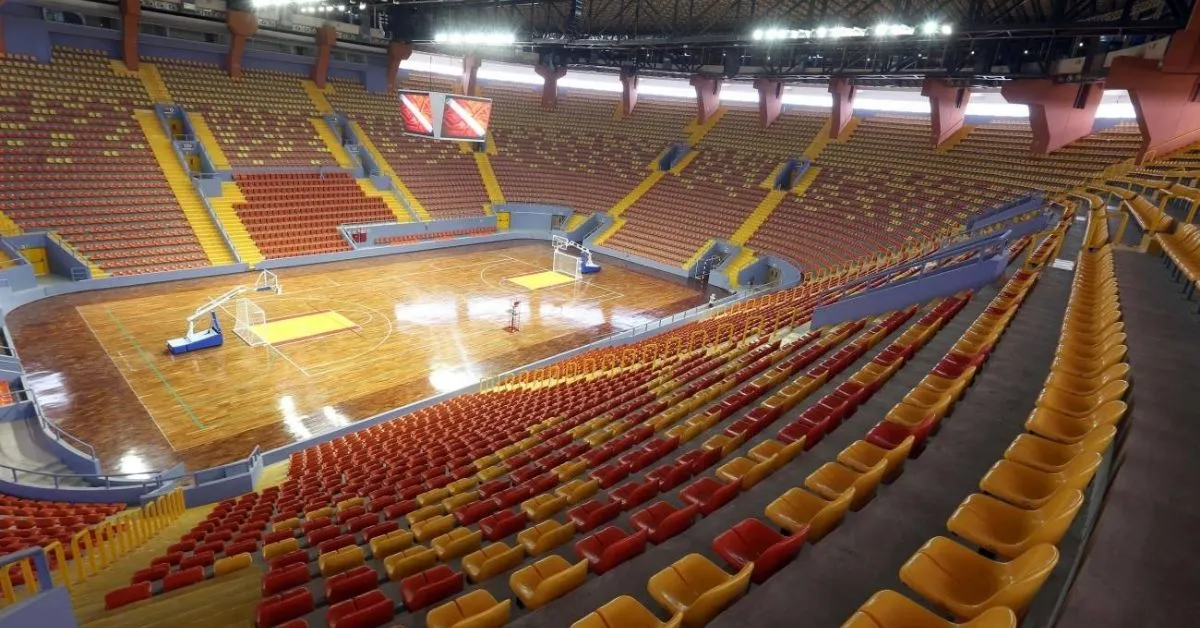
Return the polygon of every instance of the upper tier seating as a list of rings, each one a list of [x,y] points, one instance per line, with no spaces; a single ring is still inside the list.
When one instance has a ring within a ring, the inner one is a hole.
[[[240,174],[234,177],[247,201],[235,203],[234,208],[259,249],[268,258],[286,257],[349,250],[350,246],[336,228],[344,223],[394,222],[394,216],[384,202],[376,197],[368,197],[347,173]]]
[[[544,203],[568,206],[582,214],[607,211],[640,182],[648,172],[647,167],[671,142],[682,139],[685,120],[677,103],[640,99],[632,115],[622,119],[616,119],[620,96],[585,91],[571,92],[561,90],[556,110],[546,110],[540,107],[540,88],[527,88],[483,81],[483,95],[494,99],[492,129],[498,153],[490,159],[507,201]]]
[[[476,216],[483,216],[483,207],[489,200],[472,154],[461,152],[458,142],[433,140],[406,134],[399,111],[399,102],[395,94],[368,93],[360,83],[332,79],[333,91],[327,98],[335,108],[357,122],[399,177],[434,219]],[[403,88],[453,92],[453,83],[445,78],[413,77],[403,84]]]
[[[0,194],[0,209],[25,230],[53,230],[104,270],[115,275],[191,268],[208,265],[207,258],[184,216],[133,115],[133,109],[153,106],[137,77],[114,75],[109,59],[97,52],[55,47],[49,66],[15,55],[0,57]]]
[[[604,244],[672,265],[684,263],[709,237],[729,238],[766,196],[770,188],[759,187],[781,163],[790,158],[800,159],[808,145],[821,127],[824,117],[808,110],[797,109],[786,111],[766,130],[760,129],[757,111],[731,109],[698,145],[698,154],[680,175],[668,175],[653,187],[621,216],[629,221]]]
[[[297,167],[336,166],[336,162],[310,123],[311,118],[319,115],[302,87],[303,75],[245,68],[240,79],[230,78],[226,71],[215,65],[177,60],[153,58],[175,101],[190,111],[202,113],[222,150],[234,168],[262,166],[292,166]]]

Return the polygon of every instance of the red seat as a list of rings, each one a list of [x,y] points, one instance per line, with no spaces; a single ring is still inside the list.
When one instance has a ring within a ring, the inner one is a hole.
[[[665,501],[659,501],[644,509],[633,514],[630,520],[633,526],[648,533],[648,540],[657,545],[684,531],[692,525],[699,511],[697,506],[693,504],[678,509]]]
[[[648,537],[647,531],[640,530],[628,535],[618,526],[609,526],[586,537],[575,544],[575,552],[578,557],[588,561],[590,570],[597,574],[602,574],[644,551]]]
[[[327,526],[308,532],[305,537],[309,546],[316,546],[328,540],[335,538],[341,534],[339,526],[334,525],[327,525]]]
[[[319,554],[325,554],[351,545],[355,545],[355,538],[353,534],[345,534],[329,539],[320,543],[317,547]]]
[[[677,462],[662,465],[652,471],[646,475],[647,479],[656,483],[660,492],[664,492],[669,491],[679,485],[688,480],[692,475],[692,471],[689,465],[682,463]]]
[[[615,501],[620,504],[622,510],[630,510],[648,501],[657,495],[659,491],[657,483],[651,479],[641,483],[631,481],[615,489],[610,492],[610,501]]]
[[[269,571],[263,578],[261,585],[261,592],[264,597],[307,583],[310,579],[308,563],[293,563],[281,569]]]
[[[337,574],[325,579],[325,595],[329,603],[335,603],[362,594],[378,587],[378,577],[374,569],[368,565],[363,565],[341,573]]]
[[[715,449],[701,450],[693,450],[682,455],[677,458],[675,462],[689,465],[692,475],[697,475],[715,464],[721,458],[722,454],[720,448]]]
[[[930,415],[914,429],[885,420],[881,421],[869,430],[865,439],[869,443],[889,450],[894,449],[910,436],[914,436],[914,441],[909,457],[914,458],[918,457],[923,450],[928,436],[936,424],[936,415]]]
[[[620,503],[614,501],[603,503],[595,499],[591,499],[568,511],[568,518],[576,524],[578,531],[583,532],[591,531],[600,525],[617,517],[621,511]]]
[[[551,472],[547,472],[534,477],[522,484],[528,491],[530,496],[536,495],[547,491],[555,487],[559,482],[557,475]]]
[[[479,527],[487,541],[497,541],[517,532],[525,527],[528,518],[523,511],[501,511],[479,521]]]
[[[314,609],[314,601],[311,593],[308,589],[301,587],[262,600],[259,604],[256,611],[256,628],[268,628],[309,613]]]
[[[702,477],[690,484],[681,491],[680,496],[683,501],[696,506],[703,516],[707,516],[733,499],[741,489],[741,482],[734,482],[723,484],[710,477]]]
[[[199,566],[208,566],[213,564],[215,558],[213,551],[206,551],[195,554],[185,557],[180,563],[180,569],[185,570],[192,567]]]
[[[383,509],[385,519],[396,519],[405,515],[417,509],[419,504],[413,499],[406,499],[387,506]]]
[[[363,514],[355,517],[346,519],[346,532],[351,533],[356,533],[379,522],[379,518],[378,514]]]
[[[414,612],[457,593],[463,589],[464,584],[463,573],[455,571],[445,565],[439,565],[405,578],[401,581],[400,588],[406,610]]]
[[[529,485],[517,485],[499,492],[491,499],[495,503],[497,510],[509,508],[519,503],[532,496]]]
[[[183,558],[183,552],[173,552],[162,556],[156,557],[151,560],[151,566],[162,564],[178,565]]]
[[[486,517],[497,510],[497,505],[492,499],[484,499],[482,500],[473,502],[455,510],[453,513],[460,525],[465,526],[471,525]]]
[[[751,580],[759,585],[792,560],[798,555],[808,535],[808,526],[801,527],[790,536],[785,536],[754,518],[747,518],[716,537],[713,542],[714,551],[735,571],[739,570],[746,564],[752,562],[755,566]]]
[[[255,553],[258,549],[258,544],[256,540],[252,539],[248,539],[231,543],[224,547],[224,552],[225,556],[234,556],[241,553]]]
[[[395,610],[393,602],[384,595],[382,591],[375,590],[341,602],[331,606],[326,615],[326,620],[330,628],[375,628],[385,624],[391,620]]]
[[[163,563],[144,569],[140,570],[134,573],[131,580],[131,584],[135,584],[143,582],[150,582],[160,580],[170,572],[171,565]]]
[[[295,550],[275,558],[270,561],[269,566],[270,571],[282,569],[290,565],[298,563],[307,563],[309,559],[308,554],[306,550]]]
[[[387,521],[387,522],[375,524],[362,529],[362,542],[367,543],[373,538],[384,535],[399,529],[397,522],[393,521]]]
[[[148,581],[133,584],[111,591],[105,595],[105,605],[106,609],[110,610],[121,607],[128,604],[150,598],[152,593],[152,584]]]
[[[595,469],[591,471],[590,475],[599,482],[601,488],[606,489],[614,485],[624,479],[629,475],[630,471],[628,464],[621,462],[616,462]]]
[[[163,580],[162,591],[164,593],[184,587],[204,580],[204,569],[200,566],[195,566],[188,569],[168,574]]]

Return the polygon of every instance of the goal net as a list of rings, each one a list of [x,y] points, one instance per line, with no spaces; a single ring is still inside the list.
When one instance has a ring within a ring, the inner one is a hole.
[[[281,294],[281,287],[277,276],[272,272],[268,270],[263,270],[257,278],[254,287],[255,291],[269,291],[275,294]]]
[[[237,300],[235,304],[235,320],[234,333],[251,346],[260,346],[266,344],[266,340],[260,336],[254,331],[254,327],[266,323],[265,311],[258,305],[249,299],[242,298]]]
[[[553,256],[553,266],[552,270],[557,273],[569,276],[578,281],[581,277],[580,262],[580,258],[556,249]]]

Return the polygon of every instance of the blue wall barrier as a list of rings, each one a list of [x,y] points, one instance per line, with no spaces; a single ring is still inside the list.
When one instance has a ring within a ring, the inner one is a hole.
[[[56,587],[51,577],[48,560],[45,551],[40,547],[30,547],[0,557],[0,568],[7,570],[12,565],[29,558],[33,559],[33,570],[39,589],[39,594],[21,600],[0,610],[0,628],[73,628],[77,626],[69,593],[66,588]]]

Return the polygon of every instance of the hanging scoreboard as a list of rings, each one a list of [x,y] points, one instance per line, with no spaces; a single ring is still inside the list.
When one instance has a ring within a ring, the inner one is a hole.
[[[399,108],[405,130],[408,134],[443,140],[481,142],[486,141],[492,106],[491,99],[434,92],[400,91],[399,96]]]

